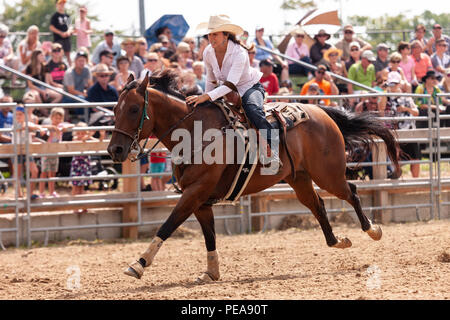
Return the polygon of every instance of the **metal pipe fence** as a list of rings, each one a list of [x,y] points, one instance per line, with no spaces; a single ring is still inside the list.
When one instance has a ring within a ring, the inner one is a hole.
[[[47,244],[50,232],[70,230],[101,228],[134,227],[163,224],[163,221],[144,221],[142,214],[143,202],[148,203],[175,200],[180,198],[179,194],[159,196],[142,196],[140,185],[140,179],[144,177],[167,176],[172,176],[171,172],[157,173],[141,173],[138,166],[136,172],[121,174],[109,174],[102,176],[93,176],[36,178],[30,178],[30,157],[54,156],[59,157],[65,157],[77,155],[106,155],[106,151],[84,151],[36,153],[30,151],[30,142],[27,138],[25,142],[25,152],[21,155],[25,157],[26,174],[25,181],[27,198],[23,201],[18,199],[20,180],[15,169],[15,177],[7,180],[8,183],[14,183],[15,187],[14,202],[7,205],[15,207],[16,227],[0,229],[0,247],[4,247],[1,239],[2,233],[16,232],[16,246],[20,245],[19,208],[24,210],[23,216],[25,225],[27,245],[31,246],[33,233],[44,232]],[[379,117],[385,121],[417,120],[428,121],[428,138],[402,138],[399,142],[410,142],[428,144],[429,160],[409,160],[399,162],[403,164],[429,164],[429,176],[426,180],[414,181],[398,181],[394,184],[383,182],[358,185],[358,189],[365,190],[387,190],[400,187],[408,188],[430,186],[430,198],[428,203],[422,203],[393,206],[371,206],[363,209],[372,213],[376,210],[390,210],[410,208],[416,208],[416,214],[419,220],[418,208],[430,208],[429,219],[441,218],[441,207],[450,205],[450,203],[442,200],[442,185],[450,185],[450,179],[442,180],[441,164],[450,160],[441,156],[440,142],[444,140],[450,140],[450,137],[440,137],[439,124],[441,119],[449,119],[450,115],[441,116],[437,110],[437,122],[433,121],[434,115],[428,100],[428,117]],[[78,207],[84,205],[116,205],[122,203],[135,203],[137,207],[137,222],[63,226],[55,227],[32,227],[32,218],[31,209],[42,207],[51,209],[60,206]],[[92,180],[123,179],[134,179],[137,186],[135,194],[128,197],[117,199],[112,198],[84,200],[72,199],[65,201],[55,201],[51,199],[38,203],[32,203],[30,198],[31,188],[31,183],[50,182],[67,182],[87,179]],[[306,210],[259,212],[252,212],[252,196],[245,196],[240,199],[238,204],[221,203],[235,206],[241,214],[218,216],[214,219],[224,221],[226,231],[229,233],[228,219],[238,220],[240,224],[240,231],[252,232],[252,218],[259,217],[264,217],[264,231],[270,216],[310,213]],[[25,109],[32,108],[52,108],[57,106],[67,108],[88,108],[98,104],[88,104],[84,103],[66,104],[24,104]],[[359,162],[348,162],[348,168],[375,166],[387,166],[392,163],[388,160]],[[293,190],[288,186],[269,188],[259,193],[261,196],[283,194],[293,194]],[[399,94],[378,93],[348,95],[342,96],[326,96],[333,99],[358,98],[373,96],[399,96]],[[92,127],[75,127],[69,130],[74,132],[81,131],[112,131],[112,126],[94,126]],[[319,99],[325,96],[269,96],[268,99],[297,99],[314,98]],[[15,143],[13,154],[5,155],[13,157],[15,168],[18,163],[19,149]],[[404,96],[410,96],[416,98],[426,98],[430,99],[430,95],[401,94]],[[349,207],[338,209],[329,209],[329,213],[353,210]],[[14,128],[1,130],[0,133],[12,133],[18,128],[14,122]],[[0,107],[12,107],[15,114],[16,104],[0,104]],[[25,135],[29,136],[29,126],[25,125]],[[25,112],[25,123],[28,124],[28,112]],[[105,103],[101,106],[111,106],[115,103]],[[196,220],[189,218],[188,223]],[[446,97],[450,94],[441,94]],[[164,151],[163,148],[156,151]],[[315,185],[316,190],[320,189]]]

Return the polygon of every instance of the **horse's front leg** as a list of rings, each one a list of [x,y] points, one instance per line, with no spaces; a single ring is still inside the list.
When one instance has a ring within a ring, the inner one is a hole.
[[[214,180],[213,182],[210,177],[206,178],[200,177],[193,183],[188,186],[183,192],[183,194],[176,206],[168,218],[158,231],[156,236],[152,241],[148,249],[142,254],[138,260],[130,264],[128,269],[125,270],[125,274],[140,279],[142,276],[145,268],[151,265],[156,254],[166,239],[195,211],[204,203],[206,202],[211,192],[214,188]]]

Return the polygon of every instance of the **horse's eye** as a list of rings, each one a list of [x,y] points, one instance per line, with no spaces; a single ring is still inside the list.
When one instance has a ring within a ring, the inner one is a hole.
[[[134,105],[130,107],[130,112],[133,113],[138,113],[139,110],[139,106],[138,105]]]

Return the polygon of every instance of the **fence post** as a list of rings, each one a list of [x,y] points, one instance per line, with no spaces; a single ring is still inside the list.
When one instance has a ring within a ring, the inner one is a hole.
[[[372,148],[373,162],[386,162],[387,156],[386,147],[384,143],[378,143]],[[378,207],[383,207],[388,205],[388,192],[380,190],[374,192],[374,205]],[[392,212],[389,210],[383,212],[383,210],[374,210],[374,221],[381,223],[386,223],[391,220]],[[383,165],[373,165],[373,179],[387,179],[387,166]]]
[[[138,212],[137,203],[133,202],[134,203],[127,203],[123,205],[122,221],[123,223],[136,222],[138,221]],[[137,187],[136,179],[140,179],[137,177],[132,178],[123,178],[123,193],[137,193],[138,190]],[[131,162],[128,158],[122,165],[122,174],[136,174],[139,169],[139,161]],[[138,226],[133,226],[131,227],[124,227],[123,230],[122,235],[124,238],[137,239],[138,237]]]

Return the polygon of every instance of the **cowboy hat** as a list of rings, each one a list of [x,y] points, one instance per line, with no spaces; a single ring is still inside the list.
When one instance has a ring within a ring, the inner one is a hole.
[[[306,35],[305,31],[299,26],[298,26],[290,32],[290,35],[295,37],[297,35]]]
[[[331,47],[327,50],[326,50],[323,56],[326,61],[329,61],[329,55],[333,53],[337,53],[339,57],[342,55],[343,51],[335,47]]]
[[[237,36],[241,35],[244,31],[241,27],[235,24],[231,23],[231,21],[229,17],[225,15],[215,15],[210,17],[208,24],[207,31],[208,34],[218,32],[228,32],[233,34]]]
[[[327,33],[324,29],[321,29],[314,37],[315,40],[317,40],[318,36],[325,35],[327,36],[326,40],[328,40],[331,36],[331,35]]]
[[[100,74],[111,74],[114,72],[110,70],[106,64],[100,63],[93,68],[92,73],[95,75],[93,76]]]

